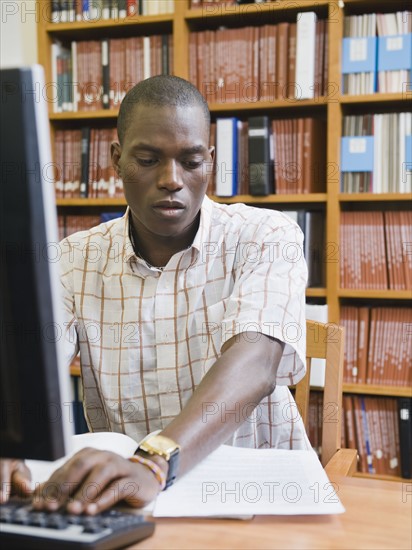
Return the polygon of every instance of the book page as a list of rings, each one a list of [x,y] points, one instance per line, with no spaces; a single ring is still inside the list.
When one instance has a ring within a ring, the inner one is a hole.
[[[337,514],[345,511],[339,499],[337,485],[330,482],[314,451],[297,451],[273,449],[257,449],[239,448],[223,445],[214,452],[166,491],[161,493],[156,500],[153,517],[235,517],[261,515]]]

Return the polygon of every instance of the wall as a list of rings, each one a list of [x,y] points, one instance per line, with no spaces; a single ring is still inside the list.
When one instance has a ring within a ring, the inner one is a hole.
[[[36,0],[0,0],[0,67],[5,67],[29,65],[37,62],[37,37],[36,14]]]

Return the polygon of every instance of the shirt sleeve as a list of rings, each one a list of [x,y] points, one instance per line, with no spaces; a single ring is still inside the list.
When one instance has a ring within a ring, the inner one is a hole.
[[[285,343],[284,351],[277,372],[276,385],[289,385],[297,383],[306,373],[306,352],[305,292],[307,281],[307,268],[303,253],[303,235],[298,225],[281,213],[274,213],[266,218],[250,240],[239,242],[233,291],[226,302],[224,317],[222,321],[222,345],[233,336],[250,331],[256,333],[256,341],[264,335],[273,337]]]
[[[74,250],[68,239],[64,239],[60,244],[62,251],[59,265],[60,271],[60,283],[63,315],[64,353],[65,364],[69,367],[79,350],[78,337],[77,329],[78,323],[75,314],[75,306],[73,284],[73,258]]]

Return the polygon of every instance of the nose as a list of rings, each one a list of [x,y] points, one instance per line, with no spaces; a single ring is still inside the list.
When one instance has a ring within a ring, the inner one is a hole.
[[[166,189],[171,192],[179,191],[183,186],[183,184],[178,164],[174,159],[169,159],[164,161],[161,165],[158,180],[158,187],[161,188]]]

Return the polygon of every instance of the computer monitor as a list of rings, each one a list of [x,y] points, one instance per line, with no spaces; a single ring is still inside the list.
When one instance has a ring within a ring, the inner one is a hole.
[[[61,307],[59,302],[57,217],[54,193],[49,131],[43,69],[38,65],[26,68],[0,70],[1,110],[0,202],[1,206],[0,235],[0,345],[1,400],[0,457],[8,457],[53,460],[67,453],[71,434],[69,387],[69,373],[62,360],[63,333],[64,327],[60,319]]]

